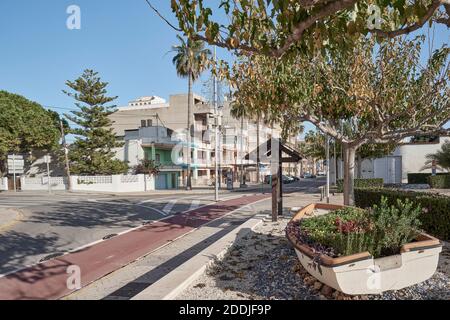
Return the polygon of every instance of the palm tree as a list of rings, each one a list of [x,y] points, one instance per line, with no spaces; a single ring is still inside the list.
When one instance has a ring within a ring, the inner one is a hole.
[[[205,49],[203,41],[194,41],[190,39],[185,40],[181,36],[177,35],[180,44],[172,46],[172,50],[176,53],[172,61],[176,68],[177,75],[183,78],[188,78],[188,115],[187,128],[188,126],[187,139],[188,148],[187,157],[187,178],[186,189],[188,190],[192,189],[191,174],[191,130],[193,114],[192,111],[193,102],[192,85],[198,79],[200,75],[206,68],[206,62],[211,53],[210,49]]]
[[[423,170],[432,168],[434,162],[436,166],[444,170],[450,170],[450,141],[446,141],[442,146],[441,150],[439,150],[435,153],[426,155],[427,161],[425,162],[425,166],[421,169]]]

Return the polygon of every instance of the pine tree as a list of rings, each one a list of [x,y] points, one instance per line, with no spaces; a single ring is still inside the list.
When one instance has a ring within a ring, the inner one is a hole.
[[[82,76],[74,81],[67,81],[66,85],[74,91],[72,92],[62,91],[67,95],[75,99],[75,104],[79,111],[71,111],[72,115],[64,115],[77,126],[70,132],[77,136],[75,142],[70,146],[69,157],[71,164],[71,169],[74,174],[89,175],[116,174],[126,173],[128,169],[128,165],[124,162],[114,158],[114,153],[113,149],[122,147],[123,143],[117,141],[114,133],[111,127],[112,121],[107,117],[115,112],[115,106],[107,106],[107,104],[115,100],[118,97],[108,97],[106,89],[108,83],[102,82],[97,72],[90,70],[85,70]]]

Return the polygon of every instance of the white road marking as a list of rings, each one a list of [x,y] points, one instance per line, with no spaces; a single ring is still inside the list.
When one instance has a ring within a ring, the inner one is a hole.
[[[193,200],[191,203],[191,205],[189,209],[189,211],[192,211],[196,209],[200,206],[200,200]]]
[[[163,212],[166,212],[164,213],[169,214],[175,205],[178,201],[177,199],[173,200],[172,200],[167,203],[163,209]]]

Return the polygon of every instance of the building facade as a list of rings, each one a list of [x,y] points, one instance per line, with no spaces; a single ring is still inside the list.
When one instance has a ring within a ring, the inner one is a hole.
[[[171,95],[168,102],[158,96],[143,97],[130,102],[127,106],[121,107],[114,114],[110,115],[114,132],[119,139],[124,139],[125,147],[116,150],[117,158],[129,162],[130,167],[135,166],[144,159],[154,160],[161,165],[161,172],[156,182],[157,189],[177,188],[183,186],[186,180],[187,146],[187,110],[188,94]],[[219,154],[215,155],[215,128],[214,107],[199,95],[194,94],[192,140],[191,160],[192,166],[192,180],[194,185],[201,186],[213,185],[215,170],[215,157],[218,156],[220,172],[220,183],[225,183],[227,175],[232,174],[234,181],[239,181],[244,167],[245,182],[254,182],[263,181],[265,175],[270,174],[270,164],[262,162],[258,171],[256,165],[256,159],[245,160],[245,155],[262,143],[273,137],[278,137],[282,131],[278,128],[270,128],[262,123],[258,125],[255,121],[248,119],[236,119],[231,116],[230,104],[226,101],[219,109]]]

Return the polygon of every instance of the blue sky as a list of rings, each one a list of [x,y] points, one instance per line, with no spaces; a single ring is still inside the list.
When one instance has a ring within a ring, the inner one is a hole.
[[[0,89],[20,94],[43,105],[72,109],[73,101],[61,92],[67,79],[74,80],[88,67],[99,72],[103,80],[109,82],[109,94],[119,96],[116,102],[119,106],[127,104],[132,99],[145,95],[156,95],[166,98],[171,94],[186,92],[186,80],[178,78],[171,61],[173,54],[167,53],[176,42],[176,33],[154,14],[143,0],[42,0],[38,1],[24,0],[0,0],[0,42],[2,46],[0,52]],[[81,8],[81,30],[70,30],[66,28],[67,7],[74,4]],[[153,2],[164,15],[175,22],[168,0],[154,0]],[[450,37],[449,31],[443,28],[437,28],[435,46],[439,46]],[[222,50],[218,50],[219,57],[229,59],[229,55]],[[201,93],[202,87],[199,81],[195,88],[196,92]],[[63,108],[54,110],[64,112]]]

